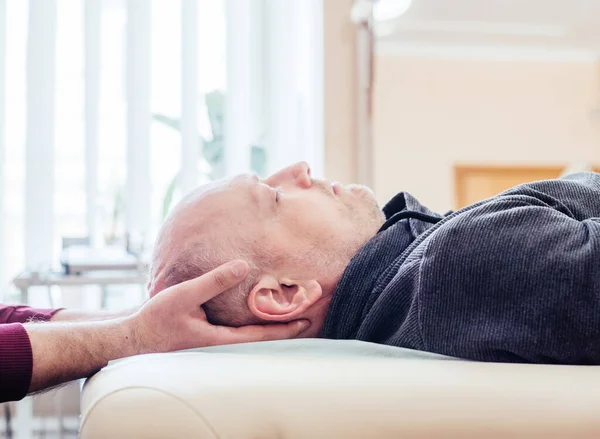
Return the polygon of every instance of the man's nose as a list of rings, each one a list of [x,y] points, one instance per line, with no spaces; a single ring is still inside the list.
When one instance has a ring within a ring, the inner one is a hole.
[[[307,189],[311,187],[312,183],[310,167],[305,161],[299,162],[276,173],[267,179],[268,183],[273,186],[278,186],[286,184],[292,184],[301,188]]]

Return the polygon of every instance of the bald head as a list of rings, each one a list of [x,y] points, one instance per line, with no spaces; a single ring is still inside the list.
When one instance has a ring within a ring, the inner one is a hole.
[[[228,183],[220,182],[203,186],[192,192],[181,201],[164,221],[154,248],[152,263],[150,286],[151,296],[171,286],[202,275],[224,263],[234,259],[245,259],[250,265],[250,272],[245,282],[213,299],[203,306],[210,322],[214,324],[237,326],[257,322],[248,311],[245,299],[258,274],[258,269],[255,260],[260,258],[256,257],[248,239],[243,236],[239,239],[234,233],[228,233],[235,224],[219,201],[219,194]]]

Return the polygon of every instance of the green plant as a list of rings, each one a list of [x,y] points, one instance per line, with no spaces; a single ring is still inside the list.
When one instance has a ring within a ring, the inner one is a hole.
[[[199,136],[198,142],[200,150],[200,154],[201,158],[204,162],[206,170],[202,172],[208,180],[214,180],[224,177],[224,118],[225,94],[221,91],[214,91],[205,95],[204,99],[211,128],[212,139],[206,139]],[[259,175],[264,176],[266,169],[266,153],[264,147],[256,145],[251,145],[251,167],[252,171]],[[162,218],[166,216],[173,202],[175,193],[179,186],[178,179],[178,175],[175,175],[171,181],[167,189],[163,198],[162,209]],[[181,130],[181,124],[180,119],[160,114],[153,114],[153,120],[180,132]]]

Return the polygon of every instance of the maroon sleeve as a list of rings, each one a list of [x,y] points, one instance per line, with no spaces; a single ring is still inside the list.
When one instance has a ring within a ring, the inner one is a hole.
[[[0,402],[13,401],[22,399],[28,392],[32,376],[33,362],[33,358],[31,344],[27,333],[23,325],[19,323],[11,323],[9,324],[0,324]]]
[[[59,309],[36,309],[25,306],[12,306],[0,305],[0,402],[11,401],[22,399],[28,392],[32,375],[33,363],[32,349],[28,335],[22,323],[32,320],[39,321],[49,320]]]
[[[59,309],[36,309],[26,306],[14,306],[0,305],[0,324],[5,323],[24,323],[31,320],[40,321],[45,321],[50,319]]]

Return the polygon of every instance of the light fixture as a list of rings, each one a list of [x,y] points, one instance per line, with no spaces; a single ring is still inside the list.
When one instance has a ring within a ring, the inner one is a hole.
[[[350,13],[351,21],[356,24],[357,76],[357,134],[357,162],[359,163],[357,177],[360,183],[370,187],[373,183],[372,169],[374,169],[372,138],[372,125],[371,120],[373,85],[373,76],[375,36],[375,27],[395,26],[393,20],[397,19],[411,7],[413,0],[354,0]]]
[[[392,20],[398,18],[408,11],[412,4],[412,0],[376,0],[373,7],[373,17],[375,21],[387,21]]]
[[[351,20],[356,23],[368,21],[372,18],[374,21],[379,22],[389,21],[399,17],[408,11],[412,4],[412,0],[355,0],[351,12]]]
[[[351,9],[350,15],[352,22],[356,23],[360,23],[369,21],[373,14],[373,0],[355,0]]]

